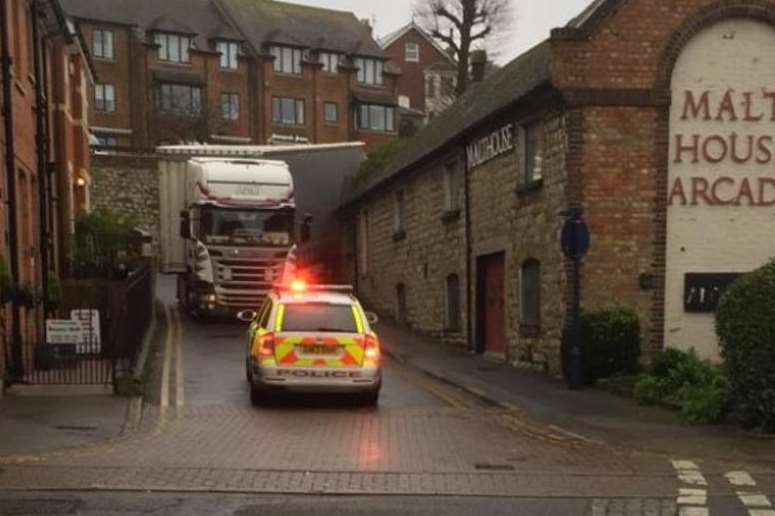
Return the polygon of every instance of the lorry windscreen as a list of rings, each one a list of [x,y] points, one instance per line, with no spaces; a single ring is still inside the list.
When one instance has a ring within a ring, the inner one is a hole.
[[[280,211],[250,210],[215,208],[202,208],[200,219],[199,232],[200,239],[206,244],[221,245],[265,245],[286,246],[290,245],[293,225],[293,213],[286,210]]]

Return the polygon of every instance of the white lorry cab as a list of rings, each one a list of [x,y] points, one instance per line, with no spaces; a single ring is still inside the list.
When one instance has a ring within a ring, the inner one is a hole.
[[[261,304],[275,283],[293,275],[295,271],[295,248],[297,241],[304,239],[304,226],[297,239],[296,209],[293,178],[286,162],[238,157],[199,157],[181,159],[171,156],[160,161],[162,228],[161,242],[162,271],[178,273],[178,297],[186,309],[194,316],[209,315],[233,316],[241,310],[254,309]]]

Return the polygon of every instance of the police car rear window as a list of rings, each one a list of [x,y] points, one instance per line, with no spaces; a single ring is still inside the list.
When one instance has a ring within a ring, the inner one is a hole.
[[[324,332],[357,333],[357,324],[353,312],[352,306],[318,303],[292,303],[285,305],[281,331],[288,332],[296,331],[305,332]]]

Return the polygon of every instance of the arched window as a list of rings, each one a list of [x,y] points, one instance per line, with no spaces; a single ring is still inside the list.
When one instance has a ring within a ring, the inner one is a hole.
[[[461,320],[460,283],[458,275],[452,274],[446,277],[446,330],[453,332],[460,332],[462,324]]]
[[[402,323],[402,324],[407,322],[406,290],[404,284],[400,283],[396,286],[396,315],[398,322]]]
[[[531,258],[527,260],[522,264],[521,271],[520,286],[521,314],[520,329],[522,334],[534,335],[540,332],[541,322],[541,266],[539,261]]]

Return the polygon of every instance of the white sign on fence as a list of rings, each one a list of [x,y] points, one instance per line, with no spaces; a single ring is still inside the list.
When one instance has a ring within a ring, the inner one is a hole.
[[[100,321],[99,310],[80,309],[82,310],[71,310],[71,319],[80,322],[83,328],[84,334],[84,338],[80,344],[76,348],[77,353],[101,353],[101,342]]]
[[[47,340],[47,344],[73,344],[77,345],[83,343],[85,338],[83,326],[80,321],[70,320],[46,320]]]
[[[96,354],[101,352],[100,316],[98,310],[71,310],[71,320],[46,320],[46,339],[48,345],[74,345],[76,354]]]

